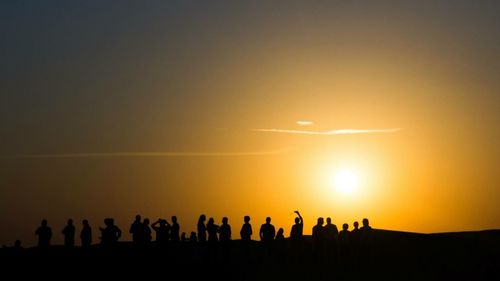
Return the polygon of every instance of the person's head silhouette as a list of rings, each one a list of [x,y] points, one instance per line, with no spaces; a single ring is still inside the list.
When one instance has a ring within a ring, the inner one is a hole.
[[[277,231],[277,236],[283,235],[284,231],[284,229],[283,228],[279,228],[278,233]]]
[[[249,223],[250,219],[250,216],[246,215],[248,216],[244,216],[244,221],[245,223]]]
[[[210,225],[213,225],[214,223],[214,218],[210,217],[208,221],[209,226]]]
[[[346,223],[344,223],[343,226],[343,230],[347,231],[349,227],[350,226]]]
[[[87,219],[84,219],[82,222],[83,225],[85,226],[89,226],[89,223]]]
[[[173,216],[171,217],[172,223],[177,223],[177,217],[176,216]]]
[[[324,220],[323,217],[319,217],[317,220],[317,225],[323,225],[324,224]]]
[[[331,224],[331,218],[329,217],[328,216],[326,220],[327,224]]]
[[[72,226],[73,224],[73,220],[72,219],[68,219],[67,224],[68,225]]]
[[[206,217],[205,214],[201,214],[203,215],[200,215],[199,220],[200,223],[202,223],[206,221]]]
[[[267,217],[266,219],[266,223],[269,224],[270,224],[271,220],[271,217]]]
[[[141,215],[136,215],[135,220],[135,221],[140,222],[141,220]]]
[[[355,221],[353,224],[354,228],[357,229],[359,228],[359,224],[358,221]]]
[[[227,217],[223,217],[222,222],[224,225],[228,224],[228,218]]]
[[[143,222],[143,224],[147,226],[148,225],[150,224],[150,220],[147,218],[145,218]]]
[[[369,220],[366,218],[365,217],[362,221],[364,227],[369,227]]]
[[[44,218],[41,222],[41,226],[44,227],[46,227],[48,224],[47,220],[45,219]]]

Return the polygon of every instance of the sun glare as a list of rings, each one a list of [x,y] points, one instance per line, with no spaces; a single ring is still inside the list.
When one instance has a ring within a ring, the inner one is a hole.
[[[354,171],[348,170],[341,170],[337,172],[336,172],[334,176],[333,182],[335,189],[338,194],[345,195],[351,195],[355,194],[359,185],[359,177]]]

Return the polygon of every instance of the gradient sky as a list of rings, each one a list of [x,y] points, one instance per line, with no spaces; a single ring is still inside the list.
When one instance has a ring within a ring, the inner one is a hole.
[[[89,218],[96,238],[104,217],[114,217],[122,230],[127,230],[137,212],[153,220],[177,214],[183,232],[195,230],[197,217],[202,213],[219,221],[226,214],[237,235],[244,215],[250,214],[255,231],[269,214],[277,227],[284,227],[287,236],[293,223],[293,210],[299,209],[305,217],[305,233],[310,233],[317,216],[331,216],[337,225],[368,217],[376,228],[423,232],[459,231],[500,228],[500,148],[500,6],[499,1],[0,1],[0,243],[9,245],[21,238],[26,246],[35,242],[34,231],[43,217],[49,220],[56,244],[62,240],[61,230],[68,217],[78,221]],[[358,191],[348,196],[337,193],[329,180],[340,170],[352,170],[360,177]],[[352,134],[347,129],[370,130]]]

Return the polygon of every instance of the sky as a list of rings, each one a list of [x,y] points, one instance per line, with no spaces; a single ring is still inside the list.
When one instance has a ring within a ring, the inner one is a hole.
[[[183,232],[194,231],[200,213],[219,222],[226,215],[233,228],[233,238],[237,238],[245,215],[250,215],[255,234],[267,216],[288,235],[297,209],[304,215],[306,235],[310,233],[317,217],[331,217],[335,224],[350,223],[367,217],[375,228],[426,233],[500,228],[500,150],[498,144],[500,128],[500,3],[496,1],[182,1],[1,1],[0,8],[0,245],[10,245],[20,238],[27,247],[37,242],[34,232],[41,219],[47,219],[54,232],[53,243],[62,243],[61,231],[68,217],[75,220],[78,232],[82,218],[90,220],[96,242],[104,217],[114,217],[128,241],[128,229],[136,213],[154,220],[177,215]]]

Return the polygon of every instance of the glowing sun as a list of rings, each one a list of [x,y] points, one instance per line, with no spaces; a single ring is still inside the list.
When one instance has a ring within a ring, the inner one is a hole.
[[[335,189],[338,194],[345,195],[351,195],[355,194],[359,185],[359,178],[358,174],[351,170],[339,170],[334,174],[333,183]]]

